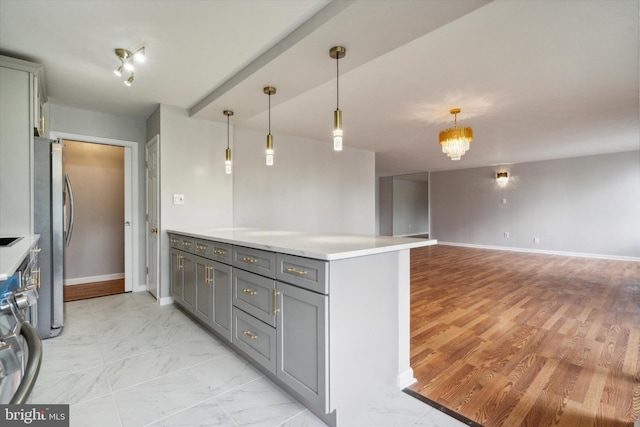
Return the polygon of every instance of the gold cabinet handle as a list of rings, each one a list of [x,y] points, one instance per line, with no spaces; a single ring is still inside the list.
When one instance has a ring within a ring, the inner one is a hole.
[[[206,245],[196,243],[196,249],[202,251],[206,251],[207,247]]]
[[[248,257],[243,257],[242,261],[246,262],[250,264],[254,264],[258,262],[257,259],[252,258]]]
[[[226,253],[226,251],[225,250],[215,249],[214,252],[214,254],[219,255],[225,255]]]
[[[34,273],[34,280],[36,288],[38,289],[40,288],[41,278],[41,268],[38,268]]]
[[[185,247],[189,247],[191,246],[191,242],[183,241],[183,246]]]
[[[288,273],[295,274],[300,276],[304,276],[308,274],[308,272],[304,270],[298,270],[294,268],[287,268],[286,271]]]
[[[180,270],[182,269],[182,264],[183,256],[181,255],[177,255],[177,269]]]
[[[273,292],[273,314],[276,315],[280,310],[277,306],[277,296],[281,294],[280,293],[278,290],[274,289]]]
[[[43,136],[45,131],[45,118],[46,117],[42,116],[40,118],[40,126],[39,130],[41,134],[41,136]]]
[[[151,233],[156,234],[158,233],[158,229],[157,228],[153,228],[149,231],[151,231]]]
[[[246,294],[253,296],[257,295],[257,291],[251,289],[245,288],[244,287],[243,292]]]
[[[247,330],[244,330],[243,333],[245,335],[248,337],[252,340],[256,340],[258,337],[258,336],[254,334]]]
[[[207,266],[207,270],[209,271],[209,284],[213,284],[214,282],[213,271],[213,267],[211,266]]]

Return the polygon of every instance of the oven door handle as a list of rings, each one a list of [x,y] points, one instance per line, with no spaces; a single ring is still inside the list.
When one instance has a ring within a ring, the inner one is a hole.
[[[21,329],[21,334],[25,339],[28,349],[28,358],[23,377],[18,388],[11,399],[10,404],[24,404],[27,400],[36,382],[39,372],[42,360],[42,345],[41,340],[37,331],[32,325],[27,322],[22,322]]]

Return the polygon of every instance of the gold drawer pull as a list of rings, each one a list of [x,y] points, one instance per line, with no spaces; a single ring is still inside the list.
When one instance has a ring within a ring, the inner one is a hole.
[[[242,261],[252,264],[254,264],[258,262],[258,260],[253,258],[247,257],[243,257]]]
[[[207,248],[207,246],[200,244],[196,244],[196,249],[199,250],[206,250]]]
[[[185,242],[187,241],[183,242],[183,246],[188,247],[192,246],[191,245],[191,242]]]
[[[256,340],[258,337],[258,336],[254,334],[247,330],[244,330],[243,333],[245,335],[248,337],[252,340]]]
[[[303,276],[308,274],[308,272],[304,270],[298,270],[294,268],[287,268],[286,271],[287,273],[296,274],[300,276]]]
[[[219,255],[226,255],[226,251],[225,250],[215,249],[214,252],[214,254]]]
[[[245,288],[244,287],[243,292],[246,294],[253,296],[257,295],[257,291],[251,289]]]
[[[280,310],[277,306],[277,296],[280,295],[280,292],[275,289],[273,291],[273,315],[276,315]]]

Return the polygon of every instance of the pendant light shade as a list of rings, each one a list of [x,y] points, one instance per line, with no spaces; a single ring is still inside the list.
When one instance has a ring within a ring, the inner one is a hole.
[[[276,93],[276,87],[267,86],[269,87],[264,87],[263,92],[269,96],[268,113],[269,111],[268,125],[268,129],[266,153],[266,166],[273,166],[273,158],[274,154],[273,145],[273,138],[270,131],[271,127],[270,126],[271,119],[270,118],[270,99],[271,95]]]
[[[461,156],[465,154],[473,140],[473,130],[469,127],[457,127],[457,114],[461,111],[458,107],[450,110],[450,113],[454,115],[454,127],[443,130],[439,134],[439,142],[442,147],[442,151],[453,160],[460,160]]]
[[[230,116],[233,116],[234,112],[230,110],[224,110],[223,113],[227,118],[227,145],[225,159],[225,174],[232,174],[232,153],[230,147]]]
[[[336,59],[336,102],[337,106],[334,112],[334,128],[333,133],[334,151],[341,151],[342,149],[343,134],[342,125],[342,112],[339,108],[339,59],[344,57],[346,54],[346,49],[341,46],[336,46],[331,48],[329,53],[331,58]]]

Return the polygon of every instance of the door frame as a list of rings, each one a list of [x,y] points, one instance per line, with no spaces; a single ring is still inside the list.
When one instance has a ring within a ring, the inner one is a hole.
[[[148,215],[149,208],[148,205],[148,195],[149,191],[148,178],[148,151],[150,146],[155,143],[157,144],[156,169],[158,176],[156,199],[156,210],[158,230],[161,230],[160,203],[160,182],[159,178],[160,174],[160,135],[158,133],[145,144],[145,202],[146,212],[145,230],[146,265],[147,269],[151,263],[149,262],[150,257],[154,255],[149,253],[149,238]],[[156,260],[155,264],[156,268],[155,276],[157,281],[155,293],[156,299],[159,303],[161,302],[160,287],[160,257],[161,233],[157,232],[157,244],[155,256]],[[146,277],[148,282],[149,274],[147,271]],[[149,290],[150,283],[147,284],[147,290]]]
[[[124,222],[131,224],[128,227],[124,226],[125,250],[124,254],[125,276],[125,292],[136,292],[146,290],[146,286],[140,286],[139,281],[140,273],[139,250],[139,227],[138,172],[139,168],[138,159],[139,144],[133,141],[119,140],[50,130],[50,139],[74,140],[82,142],[109,145],[125,147],[125,165],[124,170],[125,180]]]

